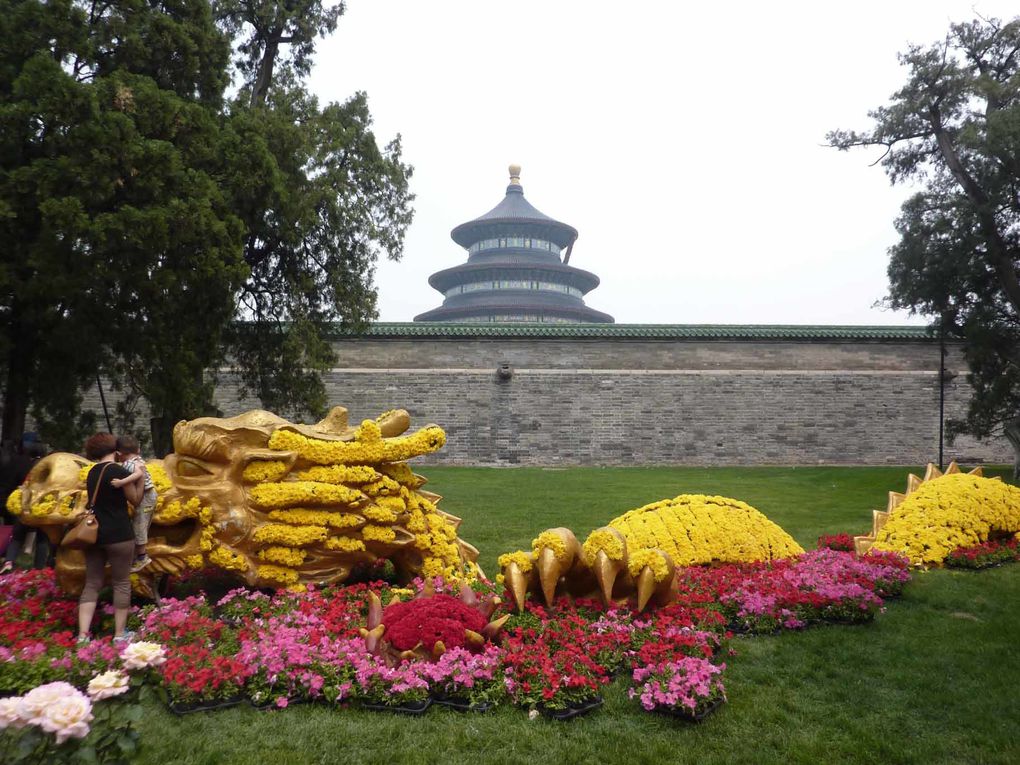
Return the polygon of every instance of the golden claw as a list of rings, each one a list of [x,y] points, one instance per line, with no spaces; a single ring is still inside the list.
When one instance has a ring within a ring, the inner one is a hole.
[[[551,607],[554,601],[556,588],[562,574],[561,568],[555,554],[554,550],[550,548],[543,548],[540,553],[536,564],[544,598],[547,606]]]
[[[477,646],[484,645],[486,641],[485,637],[481,634],[469,629],[465,629],[465,635],[468,643]]]
[[[518,612],[523,612],[526,596],[528,581],[516,563],[511,562],[504,573],[504,580],[515,602]]]
[[[372,592],[369,595],[369,605],[367,619],[367,626],[370,631],[382,623],[382,617],[383,609],[381,601],[376,593]]]
[[[506,614],[498,619],[488,623],[482,630],[482,635],[490,640],[494,640],[505,624],[510,619],[510,614]]]
[[[440,657],[447,651],[445,645],[442,640],[437,640],[434,645],[433,649],[433,653],[434,657],[438,659]]]
[[[382,623],[369,630],[360,629],[359,632],[365,640],[366,648],[369,653],[374,653],[378,650],[380,642],[385,631],[385,627]]]
[[[638,602],[637,607],[639,612],[643,611],[648,602],[656,591],[656,583],[653,571],[650,566],[645,566],[638,577],[637,582]]]
[[[621,562],[611,560],[604,550],[599,550],[596,555],[593,567],[594,574],[600,588],[604,604],[608,607],[612,604],[612,593],[615,582],[623,567]]]

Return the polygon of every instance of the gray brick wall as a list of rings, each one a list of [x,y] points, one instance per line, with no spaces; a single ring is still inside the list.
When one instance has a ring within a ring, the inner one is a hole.
[[[914,464],[938,460],[938,348],[931,343],[898,341],[788,342],[516,338],[512,339],[420,339],[366,339],[337,341],[338,363],[325,377],[332,402],[348,407],[353,423],[395,407],[408,409],[415,427],[435,421],[449,434],[445,449],[421,462],[474,465],[593,465]],[[967,463],[1008,462],[1013,454],[1004,439],[984,443],[962,437],[945,455]],[[218,403],[227,416],[258,406],[258,401],[240,400],[236,387],[227,378],[217,391]],[[947,416],[964,411],[969,391],[961,374],[946,385]],[[501,381],[494,370],[502,361],[512,365],[513,377]],[[962,369],[955,351],[946,362],[949,369]]]

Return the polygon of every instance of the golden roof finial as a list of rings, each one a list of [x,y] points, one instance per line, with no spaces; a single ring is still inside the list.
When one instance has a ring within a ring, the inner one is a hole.
[[[510,180],[510,185],[520,185],[520,178],[521,166],[518,164],[512,164],[509,166]]]

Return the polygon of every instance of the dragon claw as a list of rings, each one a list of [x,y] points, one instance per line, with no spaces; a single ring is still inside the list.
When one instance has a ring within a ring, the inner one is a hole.
[[[656,583],[654,573],[650,566],[645,566],[642,570],[637,579],[638,605],[638,611],[642,612],[656,590]]]
[[[599,550],[596,555],[593,567],[593,572],[601,592],[604,604],[608,607],[612,602],[612,594],[615,581],[623,566],[619,562],[611,560],[604,550]]]
[[[513,598],[518,611],[523,613],[528,584],[528,580],[520,569],[516,563],[511,562],[507,567],[503,577]]]
[[[556,557],[554,549],[544,547],[539,554],[536,565],[544,598],[547,605],[551,607],[555,597],[556,588],[562,574],[561,567]]]

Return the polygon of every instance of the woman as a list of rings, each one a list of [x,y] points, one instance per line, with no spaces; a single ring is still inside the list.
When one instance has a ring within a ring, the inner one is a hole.
[[[99,592],[103,585],[106,563],[110,565],[113,594],[115,642],[127,642],[134,636],[125,630],[130,603],[130,571],[134,556],[134,535],[127,503],[139,504],[142,494],[142,485],[137,481],[117,489],[110,484],[113,479],[127,477],[130,473],[116,462],[116,437],[108,433],[100,433],[89,438],[85,445],[85,457],[96,462],[87,476],[86,487],[98,525],[96,544],[86,548],[86,580],[79,602],[79,643],[87,643],[90,639],[90,627],[96,609]]]

